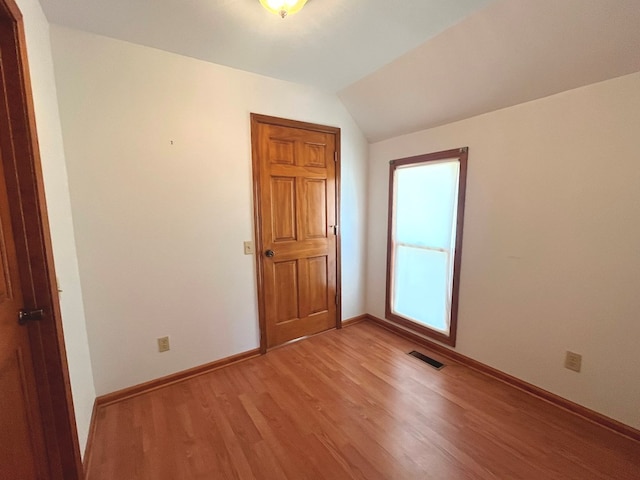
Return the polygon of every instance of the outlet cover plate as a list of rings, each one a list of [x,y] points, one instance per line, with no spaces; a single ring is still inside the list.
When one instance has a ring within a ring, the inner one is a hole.
[[[165,352],[170,350],[170,345],[169,338],[170,337],[166,336],[165,337],[161,337],[157,338],[158,350],[160,353]]]
[[[565,368],[577,372],[581,372],[581,365],[582,355],[572,352],[568,351],[567,350],[565,360]]]

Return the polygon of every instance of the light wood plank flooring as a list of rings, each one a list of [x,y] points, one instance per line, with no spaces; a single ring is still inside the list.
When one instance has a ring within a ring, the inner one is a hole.
[[[100,409],[88,475],[88,480],[289,479],[440,479],[455,480],[478,479],[617,479],[640,479],[640,444],[595,425],[518,390],[452,362],[439,372],[405,353],[412,349],[428,352],[367,321],[338,331],[332,331],[283,347],[262,356]]]

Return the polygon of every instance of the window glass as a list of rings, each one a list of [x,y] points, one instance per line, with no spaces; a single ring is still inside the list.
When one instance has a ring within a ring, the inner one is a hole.
[[[387,318],[409,327],[417,325],[419,333],[425,333],[451,344],[455,343],[455,323],[457,311],[456,266],[459,262],[459,234],[456,230],[462,210],[460,203],[464,196],[464,184],[466,173],[466,149],[460,149],[391,162],[391,216],[389,224],[389,274],[387,289]]]

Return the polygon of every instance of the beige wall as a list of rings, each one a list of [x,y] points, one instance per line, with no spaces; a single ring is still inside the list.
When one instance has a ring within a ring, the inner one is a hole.
[[[87,337],[80,281],[79,277],[67,180],[67,175],[58,109],[49,35],[49,25],[37,0],[17,0],[18,5],[24,17],[28,54],[39,142],[56,272],[61,290],[60,299],[66,348],[80,445],[84,451],[95,394]]]
[[[640,336],[640,160],[638,152],[638,135],[640,131],[640,72],[437,128],[370,145],[368,285],[367,310],[374,315],[384,317],[388,160],[464,146],[470,148],[463,247],[457,351],[463,354],[637,428],[640,428],[640,394],[638,340]],[[575,373],[562,367],[566,349],[583,354],[582,373]]]
[[[70,186],[96,391],[102,394],[252,349],[259,344],[254,256],[243,255],[243,242],[253,237],[249,112],[272,115],[336,126],[342,128],[342,229],[343,317],[347,318],[364,313],[365,205],[367,142],[337,97],[312,88],[256,75],[157,50],[52,25],[52,39],[56,76],[70,181]],[[156,337],[171,336],[171,352],[157,354]]]

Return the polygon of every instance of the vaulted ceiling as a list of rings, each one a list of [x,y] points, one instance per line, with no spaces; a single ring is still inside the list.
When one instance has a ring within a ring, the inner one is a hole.
[[[40,0],[50,22],[290,81],[309,84],[338,94],[368,138],[373,141],[454,121],[640,70],[640,0],[310,0],[302,11],[283,20],[266,12],[256,0]]]
[[[384,67],[342,90],[339,95],[369,139],[375,141],[444,124],[533,100],[589,84],[640,71],[640,0],[501,0],[472,15]]]

